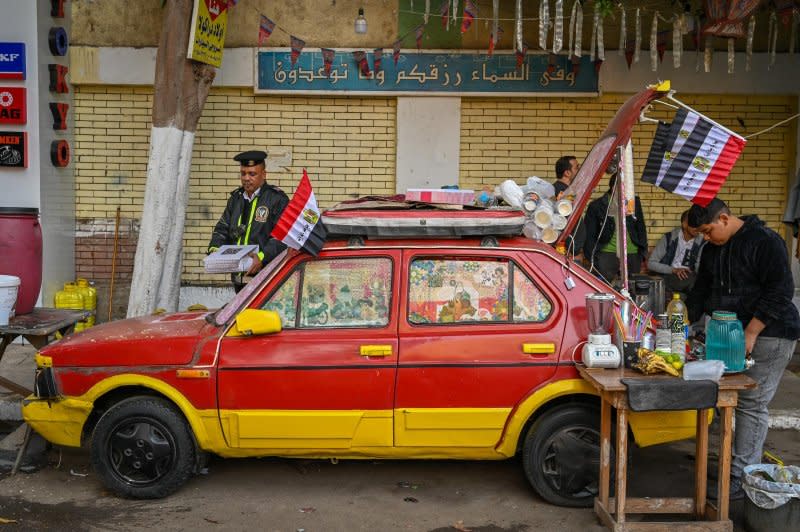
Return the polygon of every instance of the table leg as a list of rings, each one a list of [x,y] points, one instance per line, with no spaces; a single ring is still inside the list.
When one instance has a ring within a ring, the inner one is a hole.
[[[3,333],[0,342],[0,359],[1,361],[7,347],[14,341],[19,334],[7,333]]]
[[[49,335],[24,335],[24,337],[35,349],[39,350],[43,347],[49,343]]]
[[[707,474],[708,442],[708,409],[701,409],[697,411],[696,430],[695,493],[695,514],[698,519],[702,519],[705,514],[706,500]]]
[[[615,514],[616,522],[621,524],[625,522],[626,485],[627,469],[627,412],[626,408],[617,408],[617,423],[616,468],[615,497],[616,507]]]
[[[718,502],[718,520],[728,520],[729,504],[730,476],[732,437],[732,425],[733,407],[727,406],[721,408],[721,431],[719,455]]]
[[[601,398],[600,457],[599,499],[601,504],[604,508],[608,509],[609,497],[610,471],[610,444],[611,408],[610,403],[603,398]]]
[[[26,451],[31,438],[32,430],[29,424],[25,424],[25,430],[22,444],[18,452],[14,463],[11,472],[12,476],[16,474]]]

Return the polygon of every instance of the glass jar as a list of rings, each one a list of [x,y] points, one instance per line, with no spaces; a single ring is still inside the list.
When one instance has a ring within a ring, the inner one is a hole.
[[[745,370],[745,339],[742,325],[734,312],[720,311],[714,311],[712,317],[707,326],[705,356],[707,360],[720,360],[725,363],[725,372],[739,372]]]

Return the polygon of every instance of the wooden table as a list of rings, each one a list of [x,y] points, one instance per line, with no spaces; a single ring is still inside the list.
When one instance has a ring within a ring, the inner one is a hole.
[[[0,362],[6,349],[20,335],[38,349],[49,343],[56,333],[66,335],[72,333],[76,323],[89,317],[90,311],[46,308],[35,308],[32,312],[11,318],[8,325],[0,326]],[[32,391],[0,375],[0,386],[24,397],[31,395]]]
[[[578,366],[579,375],[597,390],[601,398],[601,443],[599,495],[595,500],[594,509],[601,522],[616,532],[641,530],[664,531],[679,528],[683,530],[732,531],[734,527],[728,517],[732,436],[732,423],[733,411],[737,403],[739,391],[756,387],[755,382],[744,374],[724,375],[719,383],[719,391],[716,406],[721,410],[718,488],[718,508],[708,502],[706,496],[708,442],[708,419],[709,409],[698,409],[696,419],[695,497],[681,498],[626,498],[628,429],[627,420],[628,415],[627,388],[620,379],[642,377],[641,373],[628,369],[597,369]],[[640,514],[689,514],[695,516],[695,521],[661,522],[626,522],[626,512]],[[610,498],[611,438],[611,407],[617,409],[616,428],[616,445],[615,498]],[[651,375],[654,380],[676,378],[666,375]]]

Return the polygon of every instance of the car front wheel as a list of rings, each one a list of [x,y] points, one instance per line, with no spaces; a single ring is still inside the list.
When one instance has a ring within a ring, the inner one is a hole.
[[[185,483],[191,475],[195,461],[195,445],[187,421],[174,406],[163,399],[148,397],[133,397],[117,403],[104,413],[94,429],[91,445],[91,458],[94,469],[107,488],[120,496],[141,499],[161,498],[172,493]]]
[[[578,405],[559,408],[547,413],[533,424],[526,435],[523,454],[523,467],[528,480],[537,493],[548,502],[556,505],[572,507],[590,507],[598,493],[600,447],[599,412],[591,407]]]

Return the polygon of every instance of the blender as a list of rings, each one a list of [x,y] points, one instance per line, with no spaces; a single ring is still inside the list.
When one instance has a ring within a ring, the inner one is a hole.
[[[611,334],[609,333],[612,323],[612,312],[615,297],[611,294],[605,293],[591,293],[586,295],[586,304],[588,325],[590,330],[587,343],[583,346],[583,362],[587,368],[617,368],[620,364],[620,354],[618,348],[612,342]]]

